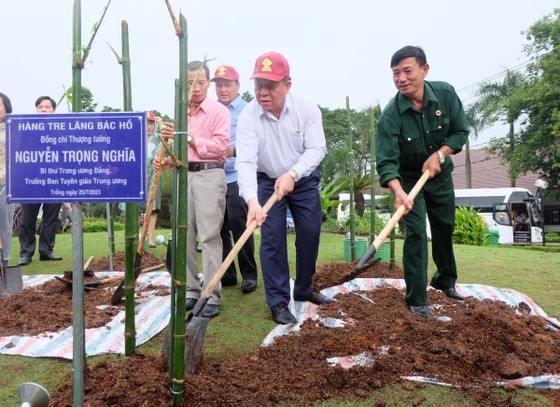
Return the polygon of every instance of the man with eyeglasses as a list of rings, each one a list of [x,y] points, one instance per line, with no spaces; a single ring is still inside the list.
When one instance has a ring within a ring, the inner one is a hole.
[[[294,220],[296,236],[296,277],[293,290],[293,300],[298,301],[309,301],[317,305],[335,302],[332,298],[318,292],[313,292],[312,281],[318,253],[322,214],[319,193],[320,176],[317,168],[326,154],[326,145],[320,110],[316,104],[301,96],[290,92],[292,83],[288,61],[281,53],[269,52],[257,57],[252,78],[254,79],[255,99],[244,109],[239,118],[237,130],[237,164],[240,192],[248,205],[247,225],[254,219],[261,228],[260,258],[267,303],[271,310],[273,320],[280,325],[299,322],[288,307],[290,300],[290,275],[287,255],[286,212],[290,210]],[[276,189],[278,193],[278,200],[265,217],[262,213],[262,207]]]
[[[207,97],[210,86],[210,72],[208,66],[200,61],[191,61],[188,65],[188,87],[191,94],[188,110],[188,125],[189,133],[186,138],[188,143],[188,204],[187,255],[187,278],[186,311],[193,309],[202,292],[202,281],[199,275],[196,251],[198,235],[202,248],[203,281],[211,281],[222,262],[222,244],[220,233],[225,209],[226,185],[224,166],[226,159],[225,153],[230,137],[230,115],[228,109],[222,104]],[[212,318],[220,315],[219,306],[222,300],[221,283],[216,285],[201,313],[204,318]],[[152,163],[155,170],[170,168],[173,163],[171,156],[160,161],[157,156]],[[161,132],[162,137],[174,138],[174,123],[164,121]]]
[[[222,65],[218,67],[211,81],[214,82],[218,99],[229,110],[231,118],[231,128],[229,145],[226,150],[226,158],[225,169],[227,186],[226,199],[226,206],[221,233],[223,252],[222,258],[225,259],[232,249],[232,235],[235,242],[241,237],[245,230],[247,215],[247,205],[239,194],[238,177],[235,167],[236,157],[236,133],[238,118],[243,109],[248,105],[239,93],[240,88],[239,75],[233,66]],[[241,291],[246,294],[255,291],[257,287],[257,267],[254,255],[254,239],[251,235],[241,249],[237,257],[240,271],[242,278]],[[221,279],[222,286],[233,286],[237,284],[237,270],[234,262],[232,262]]]

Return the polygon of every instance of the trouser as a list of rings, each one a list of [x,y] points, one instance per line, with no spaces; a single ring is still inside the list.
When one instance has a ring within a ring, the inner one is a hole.
[[[239,188],[237,182],[232,182],[227,184],[226,200],[226,205],[223,225],[221,229],[221,236],[223,247],[223,251],[222,260],[224,260],[232,250],[232,235],[234,242],[237,242],[246,229],[247,212],[248,210],[247,205],[244,200],[239,194]],[[254,254],[254,240],[252,234],[239,251],[237,258],[241,276],[243,280],[257,280],[257,267]],[[233,261],[222,278],[222,283],[232,285],[237,282],[237,273],[235,264]]]
[[[202,291],[202,286],[198,274],[199,270],[197,262],[196,249],[198,236],[202,249],[202,268],[205,282],[209,282],[214,276],[222,262],[222,241],[220,235],[225,207],[226,183],[224,170],[217,168],[188,173],[188,218],[187,245],[187,298],[200,298]],[[217,283],[208,301],[209,304],[219,305],[221,301],[221,282]]]
[[[20,257],[25,257],[32,258],[35,252],[36,246],[36,224],[39,211],[42,205],[43,212],[39,237],[39,251],[40,255],[47,255],[53,251],[55,243],[56,229],[60,211],[61,203],[33,203],[31,204],[22,204],[22,221],[19,232],[20,250]]]
[[[14,204],[8,204],[6,201],[6,189],[3,187],[0,191],[0,237],[2,245],[3,253],[3,260],[7,263],[10,258],[10,254],[12,242],[12,238],[13,218],[15,206]]]
[[[406,223],[405,230],[405,239],[403,249],[403,264],[406,287],[405,301],[410,305],[427,305],[427,284],[428,250],[426,227],[426,212],[430,223],[432,242],[432,256],[437,269],[431,280],[431,284],[438,289],[446,289],[454,286],[457,278],[457,272],[452,241],[455,222],[455,205],[454,188],[451,173],[441,176],[437,176],[427,182],[414,201],[413,210],[404,217]],[[403,188],[408,194],[418,179],[403,179]]]
[[[261,227],[261,243],[260,252],[261,268],[266,296],[266,301],[269,307],[282,303],[288,304],[290,300],[290,272],[288,263],[287,250],[286,212],[288,207],[293,215],[296,237],[296,277],[294,286],[293,295],[299,297],[309,297],[313,293],[312,280],[315,270],[318,253],[321,228],[322,215],[319,191],[319,173],[316,169],[311,175],[302,178],[295,184],[295,188],[280,201],[275,203],[268,213],[265,221]],[[273,195],[275,179],[271,178],[262,173],[257,173],[259,202],[262,206]]]

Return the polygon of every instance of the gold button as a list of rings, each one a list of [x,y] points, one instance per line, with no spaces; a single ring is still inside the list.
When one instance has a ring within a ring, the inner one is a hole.
[[[409,141],[411,141],[411,138],[406,139]]]

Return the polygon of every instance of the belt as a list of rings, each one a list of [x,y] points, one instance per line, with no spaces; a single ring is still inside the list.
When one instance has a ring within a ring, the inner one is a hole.
[[[194,172],[199,171],[218,168],[220,169],[224,169],[224,165],[223,163],[215,162],[196,162],[194,163],[188,163],[188,171]]]

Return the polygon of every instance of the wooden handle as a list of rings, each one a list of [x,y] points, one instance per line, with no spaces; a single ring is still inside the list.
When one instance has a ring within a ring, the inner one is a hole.
[[[143,255],[144,251],[144,246],[147,232],[149,225],[149,219],[151,216],[153,206],[161,174],[161,168],[155,172],[155,173],[150,192],[145,215],[142,229],[137,250],[138,255]],[[166,149],[168,141],[167,138],[162,139],[162,144],[161,149],[158,156],[159,162],[165,158]]]
[[[87,271],[87,270],[91,264],[94,259],[94,256],[90,256],[84,265],[83,270],[83,271]]]
[[[385,240],[390,233],[401,218],[406,210],[407,209],[402,203],[373,242],[372,245],[378,249]],[[408,198],[413,201],[426,182],[429,178],[430,174],[429,170],[426,170],[410,192],[408,194]]]
[[[257,227],[257,221],[253,220],[235,244],[229,254],[223,261],[214,276],[206,286],[205,282],[205,288],[202,294],[202,297],[209,298],[215,287],[227,270],[244,244]],[[277,200],[278,196],[277,189],[275,191],[262,208],[262,214],[265,216]]]

